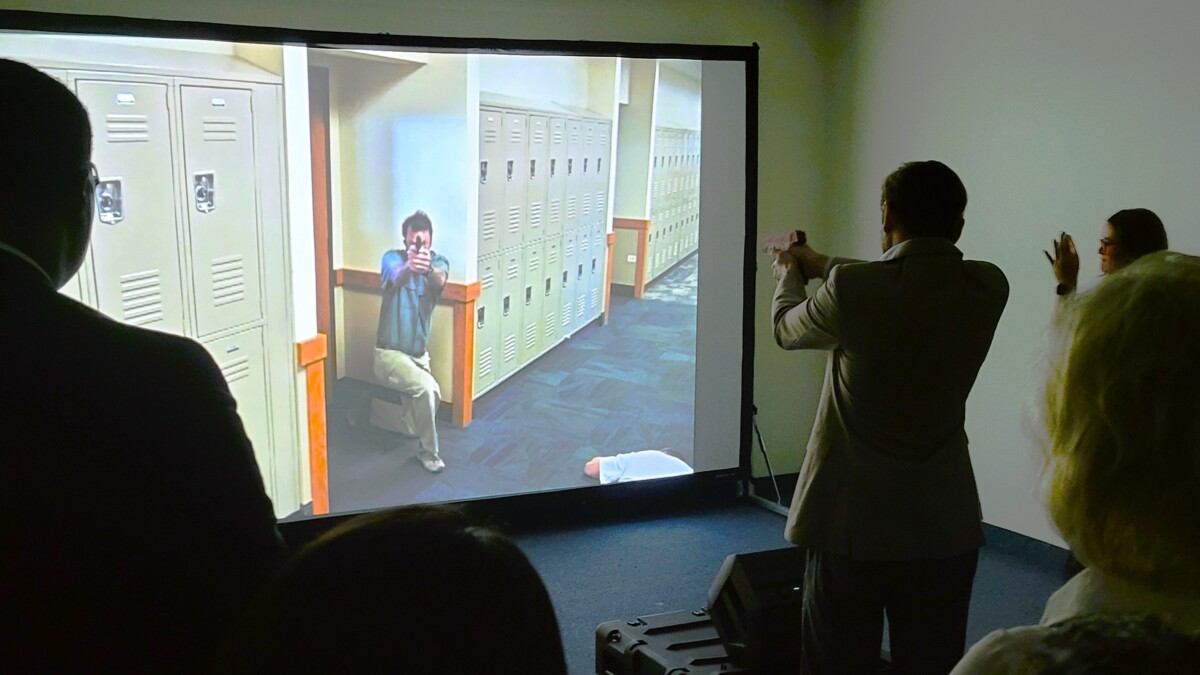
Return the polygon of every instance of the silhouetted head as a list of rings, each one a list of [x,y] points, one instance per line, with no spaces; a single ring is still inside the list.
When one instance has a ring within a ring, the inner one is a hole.
[[[0,82],[4,83],[5,104],[0,106],[0,240],[27,255],[42,267],[56,287],[60,287],[74,275],[84,259],[91,230],[94,181],[91,165],[92,134],[86,109],[68,88],[53,78],[23,63],[0,59]]]
[[[1161,220],[1153,211],[1143,208],[1119,210],[1106,223],[1098,252],[1101,259],[1101,272],[1106,274],[1121,268],[1147,254],[1168,249],[1168,243],[1164,225]]]
[[[418,210],[404,220],[401,226],[402,234],[406,248],[428,249],[432,247],[433,225],[428,215],[422,211]]]
[[[1113,274],[1070,306],[1062,348],[1048,381],[1045,398],[1047,503],[1051,519],[1081,561],[1101,571],[1168,591],[1200,595],[1200,490],[1200,341],[1200,258],[1171,252],[1155,252],[1147,255]]]
[[[881,190],[881,205],[883,228],[883,249],[886,250],[906,239],[925,237],[944,238],[956,243],[961,233],[967,199],[965,187],[955,172],[941,162],[931,160],[905,163],[886,178]]]
[[[410,506],[364,516],[345,522],[302,550],[256,600],[219,666],[222,672],[404,672],[436,674],[567,673],[557,622],[547,591],[526,557],[511,540],[474,524],[459,511],[442,507]]]

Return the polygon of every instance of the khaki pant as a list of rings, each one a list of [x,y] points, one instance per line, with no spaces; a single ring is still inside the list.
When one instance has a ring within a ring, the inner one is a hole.
[[[372,398],[370,423],[376,427],[420,438],[421,449],[434,457],[438,457],[438,444],[435,417],[440,400],[440,387],[430,371],[430,360],[427,352],[416,358],[400,351],[374,348],[374,374],[380,383],[402,394],[403,405],[398,406],[391,402]]]

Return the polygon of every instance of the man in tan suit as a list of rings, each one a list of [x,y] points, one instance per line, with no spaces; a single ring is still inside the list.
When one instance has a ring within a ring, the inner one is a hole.
[[[965,402],[987,353],[1010,290],[1004,274],[990,262],[966,261],[955,245],[962,231],[967,194],[958,176],[940,161],[906,163],[888,177],[881,192],[883,256],[873,263],[826,257],[806,246],[794,246],[776,256],[774,270],[778,283],[772,307],[775,340],[784,349],[822,349],[830,352],[820,403],[788,519],[786,538],[808,549],[802,638],[805,673],[848,675],[875,672],[886,610],[894,665],[899,673],[947,674],[963,653],[968,605],[980,547],[984,543],[979,502],[964,429]],[[826,279],[810,299],[804,291],[807,279]]]

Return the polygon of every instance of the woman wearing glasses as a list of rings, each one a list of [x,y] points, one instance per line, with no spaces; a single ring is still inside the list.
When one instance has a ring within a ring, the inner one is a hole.
[[[1136,208],[1118,211],[1104,224],[1099,250],[1101,273],[1108,274],[1122,268],[1148,253],[1168,249],[1167,235],[1161,219],[1149,209]],[[1053,242],[1054,254],[1045,253],[1051,264],[1058,284],[1056,292],[1061,296],[1073,293],[1077,285],[1079,266],[1079,258],[1071,236],[1064,232]]]

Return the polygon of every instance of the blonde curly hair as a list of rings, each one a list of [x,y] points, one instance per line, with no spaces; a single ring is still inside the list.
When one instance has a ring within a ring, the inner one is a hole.
[[[1076,300],[1064,323],[1061,349],[1045,390],[1045,470],[1047,507],[1052,521],[1081,561],[1094,568],[1160,589],[1200,593],[1200,424],[1200,258],[1166,251],[1150,254],[1106,278],[1099,287]]]

